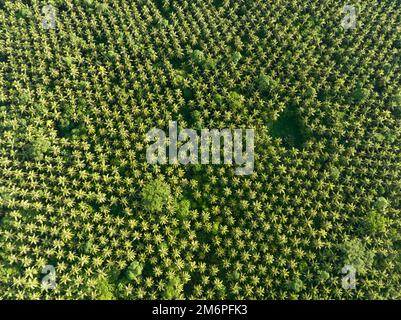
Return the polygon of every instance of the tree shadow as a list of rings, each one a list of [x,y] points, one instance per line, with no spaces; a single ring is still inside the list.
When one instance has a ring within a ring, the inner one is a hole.
[[[308,138],[307,130],[304,124],[300,115],[294,107],[288,107],[281,115],[278,120],[271,124],[270,132],[274,138],[282,138],[283,144],[287,147],[293,147],[299,149],[303,147]]]

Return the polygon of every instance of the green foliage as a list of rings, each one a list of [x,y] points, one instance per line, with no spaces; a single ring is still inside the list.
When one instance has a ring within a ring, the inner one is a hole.
[[[271,77],[263,73],[259,76],[258,81],[258,87],[261,92],[268,93],[273,92],[278,88],[279,84],[279,82]]]
[[[34,161],[38,161],[43,160],[44,156],[49,150],[51,147],[51,143],[49,139],[42,130],[36,130],[33,134],[26,137],[25,142],[23,149],[22,155],[25,160]]]
[[[175,205],[175,210],[177,213],[180,219],[184,220],[188,218],[190,214],[190,201],[186,199],[182,199],[182,200],[177,201]]]
[[[317,96],[317,94],[316,89],[310,86],[309,85],[306,89],[306,90],[305,94],[306,98],[316,98]]]
[[[401,119],[401,105],[397,106],[395,106],[394,109],[393,113],[394,115],[397,119]]]
[[[169,25],[169,21],[166,19],[162,19],[161,21],[161,25],[165,27],[168,27]]]
[[[326,271],[320,270],[318,274],[318,279],[320,283],[324,283],[330,279],[330,274]]]
[[[380,233],[384,233],[388,228],[388,221],[385,216],[381,213],[377,211],[373,211],[369,213],[365,219],[365,224],[367,228],[368,232],[375,234]]]
[[[168,281],[164,294],[163,298],[166,300],[168,300],[179,299],[181,295],[183,289],[183,285],[182,282],[179,277],[174,277]]]
[[[192,54],[192,60],[193,60],[195,64],[199,65],[203,65],[206,61],[206,57],[204,53],[202,51],[198,50],[194,50]]]
[[[376,208],[381,211],[385,211],[388,208],[389,204],[388,200],[387,199],[383,197],[379,197],[376,201],[375,204],[375,208]]]
[[[236,92],[233,91],[228,94],[228,100],[230,104],[230,105],[234,110],[238,110],[244,107],[244,97],[240,94]]]
[[[193,123],[194,124],[193,127],[198,130],[202,130],[204,128],[204,124],[201,112],[197,110],[195,111],[194,111],[192,115]]]
[[[338,1],[186,0],[107,0],[0,1],[0,255],[0,300],[17,299],[308,299],[362,299],[401,298],[401,232],[400,145],[401,134],[400,11],[395,0],[358,1],[361,20],[356,29],[341,33],[341,6]],[[166,131],[169,121],[177,121],[180,128],[207,129],[255,129],[255,164],[252,176],[236,176],[237,164],[152,165],[146,162],[147,132],[155,127]],[[357,290],[342,290],[340,270],[346,263],[357,267]],[[53,290],[40,289],[41,267],[50,263],[56,267],[57,287]],[[45,3],[56,6],[56,30],[41,29],[42,7]]]
[[[220,94],[216,94],[215,97],[215,101],[218,105],[222,105],[224,102],[224,97]]]
[[[401,107],[401,90],[400,92],[393,96],[392,101],[392,103],[394,107],[399,107],[397,108]]]
[[[240,273],[238,271],[234,271],[230,273],[229,278],[232,281],[237,282],[240,278]]]
[[[239,62],[242,58],[242,56],[240,52],[237,51],[235,52],[231,55],[230,60],[235,64],[239,63]]]
[[[340,174],[341,174],[338,168],[333,166],[333,167],[330,168],[330,175],[333,179],[338,180],[340,178]]]
[[[305,287],[305,286],[302,280],[298,278],[296,278],[288,283],[288,286],[289,290],[294,291],[296,293],[298,293],[302,291]]]
[[[169,185],[160,179],[157,179],[150,182],[144,186],[141,193],[143,204],[145,209],[151,212],[161,212],[168,203],[170,198],[171,193]]]
[[[185,70],[175,70],[174,77],[174,79],[173,80],[176,86],[180,86],[180,87],[185,85],[185,79],[187,78],[187,74]]]
[[[368,98],[370,93],[368,89],[364,88],[363,88],[362,84],[358,83],[358,84],[354,91],[353,92],[352,97],[354,102],[358,103],[362,103],[363,102]]]
[[[229,0],[213,0],[213,5],[218,8],[222,7],[226,7],[229,6]]]
[[[31,17],[32,14],[30,10],[26,7],[22,7],[22,8],[16,11],[16,17],[19,19],[23,19]]]
[[[96,290],[98,293],[97,300],[116,300],[116,296],[115,298],[114,293],[115,288],[109,283],[108,279],[107,279],[103,277],[99,277],[96,283]]]
[[[137,280],[141,275],[143,271],[144,266],[140,263],[137,261],[133,261],[128,267],[126,271],[126,275],[128,280],[130,281]]]
[[[344,264],[353,266],[357,271],[359,273],[363,275],[367,273],[371,268],[374,261],[375,256],[373,252],[366,248],[362,241],[359,239],[356,238],[349,240],[342,245],[341,248],[344,254]]]
[[[209,69],[215,69],[217,66],[217,60],[210,57],[207,57],[205,63],[205,67]]]
[[[105,3],[96,3],[96,12],[100,13],[104,13],[108,11],[109,9],[108,5]]]
[[[5,266],[0,263],[0,285],[12,284],[10,280],[18,276],[19,272],[18,272],[17,268],[13,267],[9,267]]]
[[[88,254],[93,249],[93,245],[94,245],[92,241],[88,240],[90,241],[88,241],[84,243],[83,242],[82,249],[83,251]]]
[[[95,3],[95,1],[93,0],[82,0],[82,3],[87,7],[92,7]]]
[[[220,223],[218,222],[214,222],[212,228],[212,233],[215,235],[217,235],[219,230]]]

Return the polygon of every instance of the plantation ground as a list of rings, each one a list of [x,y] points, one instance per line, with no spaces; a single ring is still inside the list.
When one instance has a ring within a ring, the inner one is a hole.
[[[162,1],[158,0],[73,0],[23,1],[0,1],[0,299],[386,299],[401,299],[401,154],[400,150],[401,118],[401,3],[397,0],[367,0],[351,3],[357,8],[356,29],[343,30],[343,5],[334,0],[305,1],[221,0]],[[195,165],[149,165],[146,161],[146,133],[155,127],[166,131],[169,121],[177,121],[182,128],[251,128],[255,130],[255,172],[249,176],[235,176],[235,166]],[[344,290],[341,271],[346,264],[356,270],[356,290]],[[50,4],[56,8],[55,29],[42,28],[42,6]],[[55,287],[42,289],[53,282],[40,272],[48,265],[55,267]]]

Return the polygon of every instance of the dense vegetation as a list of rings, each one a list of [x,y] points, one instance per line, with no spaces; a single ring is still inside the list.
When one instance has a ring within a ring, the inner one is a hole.
[[[401,299],[401,11],[400,0],[354,0],[358,12],[356,29],[344,30],[341,25],[343,4],[335,0],[304,1],[300,0],[134,0],[0,1],[0,299],[217,299]],[[236,176],[234,165],[149,165],[146,161],[146,133],[154,127],[166,129],[170,121],[177,121],[182,128],[255,128],[255,172],[250,176]],[[343,290],[341,269],[348,264],[356,268],[357,290]],[[43,29],[41,8],[50,3],[57,8],[56,29]],[[41,286],[43,266],[55,266],[57,287],[45,290]]]

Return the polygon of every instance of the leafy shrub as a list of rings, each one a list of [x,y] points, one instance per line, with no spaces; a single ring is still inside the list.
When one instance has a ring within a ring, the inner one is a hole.
[[[12,279],[18,276],[19,272],[17,268],[15,267],[8,267],[0,263],[0,285],[4,286],[5,284],[10,283],[10,279]],[[1,259],[1,254],[0,257]]]
[[[335,168],[334,166],[330,168],[330,175],[333,179],[338,180],[340,176],[340,171],[336,166]]]
[[[237,64],[242,58],[242,56],[240,52],[236,51],[237,52],[234,52],[231,56],[230,60],[235,64]]]
[[[24,7],[16,11],[16,16],[18,19],[22,19],[31,17],[32,13],[31,12],[28,8]]]
[[[50,150],[51,144],[50,140],[46,137],[43,131],[39,130],[27,138],[24,146],[22,155],[24,159],[28,160],[32,160],[39,161],[43,159],[45,154]]]
[[[126,274],[128,281],[137,280],[140,275],[142,274],[144,266],[140,263],[137,261],[135,261],[131,263],[126,270]]]
[[[175,277],[171,279],[170,279],[166,287],[164,294],[164,299],[169,300],[175,299],[179,299],[181,295],[183,289],[183,285],[179,277]]]
[[[373,211],[369,213],[365,219],[365,224],[367,228],[368,231],[374,234],[378,233],[382,233],[386,231],[388,226],[386,217],[381,213],[377,211]]]
[[[330,274],[326,271],[321,271],[323,270],[319,271],[318,275],[318,279],[320,283],[323,283],[330,279]]]
[[[177,201],[175,206],[175,210],[180,218],[181,219],[186,219],[189,217],[190,213],[190,201],[186,199],[182,199],[182,200]]]
[[[297,293],[301,292],[305,287],[305,286],[302,280],[298,278],[296,278],[288,283],[288,289]]]
[[[367,249],[360,239],[354,238],[344,243],[341,247],[344,254],[345,255],[344,264],[353,266],[360,274],[366,274],[371,267],[374,261],[374,253]]]
[[[233,109],[238,110],[242,108],[244,103],[244,97],[240,94],[236,92],[233,91],[228,94],[228,100],[230,104]]]
[[[203,65],[206,61],[206,57],[204,53],[202,51],[198,50],[194,50],[192,54],[192,60],[193,60],[195,64],[199,65]]]
[[[370,93],[368,89],[362,87],[362,84],[359,83],[353,92],[352,97],[354,102],[359,103],[363,102],[369,97]]]
[[[95,1],[93,0],[82,0],[83,4],[88,7],[92,7],[95,3]]]
[[[171,193],[169,185],[160,179],[155,179],[147,184],[147,185],[143,187],[141,195],[145,209],[151,212],[161,212],[166,205],[169,201],[170,197],[170,193]]]
[[[277,89],[279,85],[278,81],[274,80],[273,78],[262,73],[259,77],[258,80],[258,87],[261,92],[269,93],[276,90]]]
[[[96,3],[96,12],[100,13],[104,13],[108,11],[109,8],[107,4],[103,3]]]
[[[317,97],[317,93],[316,89],[310,86],[308,86],[305,92],[305,96],[308,98],[315,98]]]
[[[217,60],[210,57],[207,57],[205,63],[205,67],[209,69],[215,69],[217,66]]]
[[[389,205],[389,203],[387,199],[383,197],[381,197],[377,199],[375,203],[375,208],[376,208],[381,211],[382,211],[386,210]]]
[[[96,283],[96,289],[98,293],[97,300],[116,300],[116,298],[114,295],[114,291],[115,289],[109,282],[105,277],[99,277]]]

